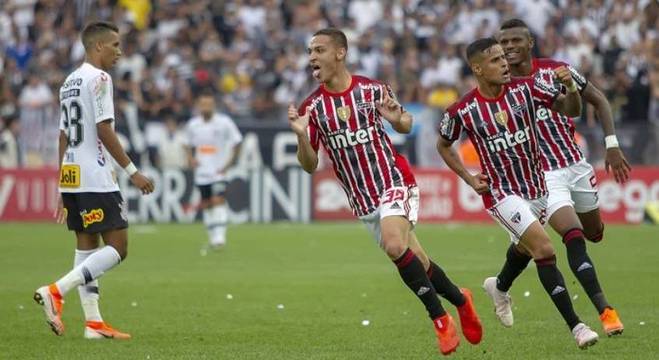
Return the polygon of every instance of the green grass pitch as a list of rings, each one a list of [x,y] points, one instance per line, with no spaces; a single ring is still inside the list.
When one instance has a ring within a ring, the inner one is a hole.
[[[201,257],[200,250],[207,239],[202,225],[135,225],[130,228],[128,260],[101,278],[101,310],[106,321],[134,336],[129,342],[83,340],[83,318],[76,290],[68,294],[64,309],[65,335],[55,337],[44,322],[43,312],[32,300],[33,291],[39,286],[51,282],[70,269],[73,259],[74,237],[61,226],[42,224],[0,224],[0,359],[423,359],[440,358],[432,328],[423,308],[398,277],[396,269],[376,246],[360,223],[298,225],[294,224],[244,225],[229,227],[229,246]],[[508,242],[506,233],[494,225],[445,226],[420,224],[416,232],[431,257],[441,265],[458,285],[471,288],[484,326],[484,340],[474,347],[463,339],[453,359],[655,359],[659,354],[658,228],[649,226],[607,226],[604,243],[587,246],[608,299],[617,307],[626,328],[624,334],[615,338],[604,337],[596,312],[568,268],[563,247],[554,235],[558,259],[579,316],[602,336],[597,346],[581,352],[538,281],[534,266],[530,265],[511,290],[514,301],[515,325],[510,329],[503,328],[494,317],[492,305],[480,287],[484,278],[496,274],[501,265]],[[445,307],[455,316],[455,309],[444,300]]]

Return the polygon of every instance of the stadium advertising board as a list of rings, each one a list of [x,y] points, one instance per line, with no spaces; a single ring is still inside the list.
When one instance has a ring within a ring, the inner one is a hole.
[[[413,169],[420,191],[420,199],[419,222],[482,222],[491,220],[484,210],[480,197],[465,183],[449,170],[425,169]],[[659,167],[634,167],[631,173],[631,180],[624,184],[618,184],[603,170],[596,170],[599,186],[600,208],[605,221],[613,223],[640,223],[643,219],[646,203],[659,201]],[[325,170],[313,176],[313,220],[348,220],[354,218],[349,209],[346,195],[330,170]]]
[[[230,206],[230,221],[234,223],[282,221],[307,222],[313,220],[354,220],[343,191],[330,170],[322,170],[309,177],[298,165],[296,154],[296,136],[283,124],[277,126],[253,125],[240,127],[244,137],[238,163],[227,175],[230,182],[227,195]],[[123,195],[128,203],[129,220],[133,222],[190,222],[200,218],[197,208],[200,196],[193,184],[190,172],[177,169],[166,170],[144,169],[156,181],[156,191],[148,196],[141,196],[137,190],[131,187],[127,178],[121,172],[119,179]],[[0,170],[0,221],[52,221],[52,215],[57,203],[57,170],[50,168],[38,169]],[[491,221],[483,210],[480,198],[450,171],[433,169],[413,169],[421,191],[420,222],[476,222]],[[630,181],[622,185],[618,184],[602,170],[597,171],[601,209],[606,222],[628,223],[642,222],[645,203],[659,200],[659,167],[634,167]]]

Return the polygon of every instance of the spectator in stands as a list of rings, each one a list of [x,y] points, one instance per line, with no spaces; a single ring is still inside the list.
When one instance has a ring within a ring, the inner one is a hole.
[[[19,167],[20,161],[20,154],[17,140],[19,132],[19,121],[14,117],[7,117],[4,122],[4,128],[0,132],[0,168],[15,168]]]
[[[55,118],[53,108],[55,99],[52,91],[40,76],[34,69],[28,76],[28,83],[22,90],[19,97],[20,120],[22,129],[19,141],[23,154],[25,154],[25,165],[29,167],[38,167],[44,165],[44,157],[48,155],[48,151],[52,151],[55,146],[46,146],[52,142],[47,139],[57,138],[49,135],[58,131],[58,126],[57,122],[52,120]]]
[[[177,117],[186,118],[194,100],[191,94],[210,88],[238,121],[285,121],[285,111],[291,99],[301,98],[314,84],[304,63],[307,42],[314,31],[329,25],[342,28],[349,38],[351,54],[360,56],[348,58],[351,70],[387,81],[398,94],[402,102],[424,104],[429,96],[448,83],[461,94],[472,78],[464,72],[465,65],[461,50],[475,36],[488,35],[502,21],[513,17],[523,17],[531,27],[542,52],[533,55],[568,60],[609,93],[612,104],[618,103],[619,127],[631,121],[645,119],[649,114],[649,54],[653,42],[656,42],[657,2],[651,0],[567,0],[558,3],[554,0],[417,1],[381,0],[238,0],[167,1],[165,0],[135,2],[130,0],[0,0],[0,115],[18,112],[21,123],[26,117],[19,97],[25,87],[29,87],[28,69],[36,67],[52,98],[66,73],[82,61],[83,49],[76,32],[89,20],[108,20],[121,24],[121,33],[129,35],[123,49],[126,52],[112,77],[117,80],[116,88],[126,108],[137,105],[140,126],[130,131],[144,131],[145,123],[156,122],[162,125],[163,113],[174,112]],[[587,139],[592,139],[583,128],[593,123],[594,117],[588,116],[577,124]],[[20,126],[29,134],[36,127],[47,127],[50,123],[37,125],[28,120]],[[601,143],[589,144],[593,156],[601,154]],[[57,118],[57,111],[51,110],[50,118]],[[37,136],[47,130],[35,129]],[[39,143],[30,135],[30,143]]]

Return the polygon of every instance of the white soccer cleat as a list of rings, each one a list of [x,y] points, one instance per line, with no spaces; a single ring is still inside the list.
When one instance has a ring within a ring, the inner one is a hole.
[[[63,306],[63,301],[56,286],[52,283],[51,285],[38,288],[35,292],[33,298],[43,309],[46,316],[46,322],[54,333],[59,336],[63,335],[64,329],[64,325],[61,319],[61,317]]]
[[[212,234],[212,235],[211,239],[209,243],[209,247],[212,249],[219,249],[225,246],[226,244],[226,237],[224,233],[224,231],[217,229]]]
[[[584,349],[597,343],[599,337],[597,333],[590,329],[588,326],[583,323],[579,323],[572,329],[572,333],[574,336],[578,346],[580,349]]]
[[[131,335],[112,328],[112,326],[102,321],[86,321],[86,324],[84,332],[84,339],[117,339],[122,340],[131,338]]]
[[[496,316],[505,327],[512,327],[514,322],[512,310],[512,300],[509,294],[501,291],[496,288],[497,281],[497,277],[490,277],[485,279],[483,284],[483,288],[487,294],[491,297],[494,303]]]

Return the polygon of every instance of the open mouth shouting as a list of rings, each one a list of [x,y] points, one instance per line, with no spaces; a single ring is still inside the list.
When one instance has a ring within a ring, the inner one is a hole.
[[[321,69],[319,65],[315,64],[313,64],[311,65],[312,73],[313,77],[317,80],[320,80],[320,73]]]

